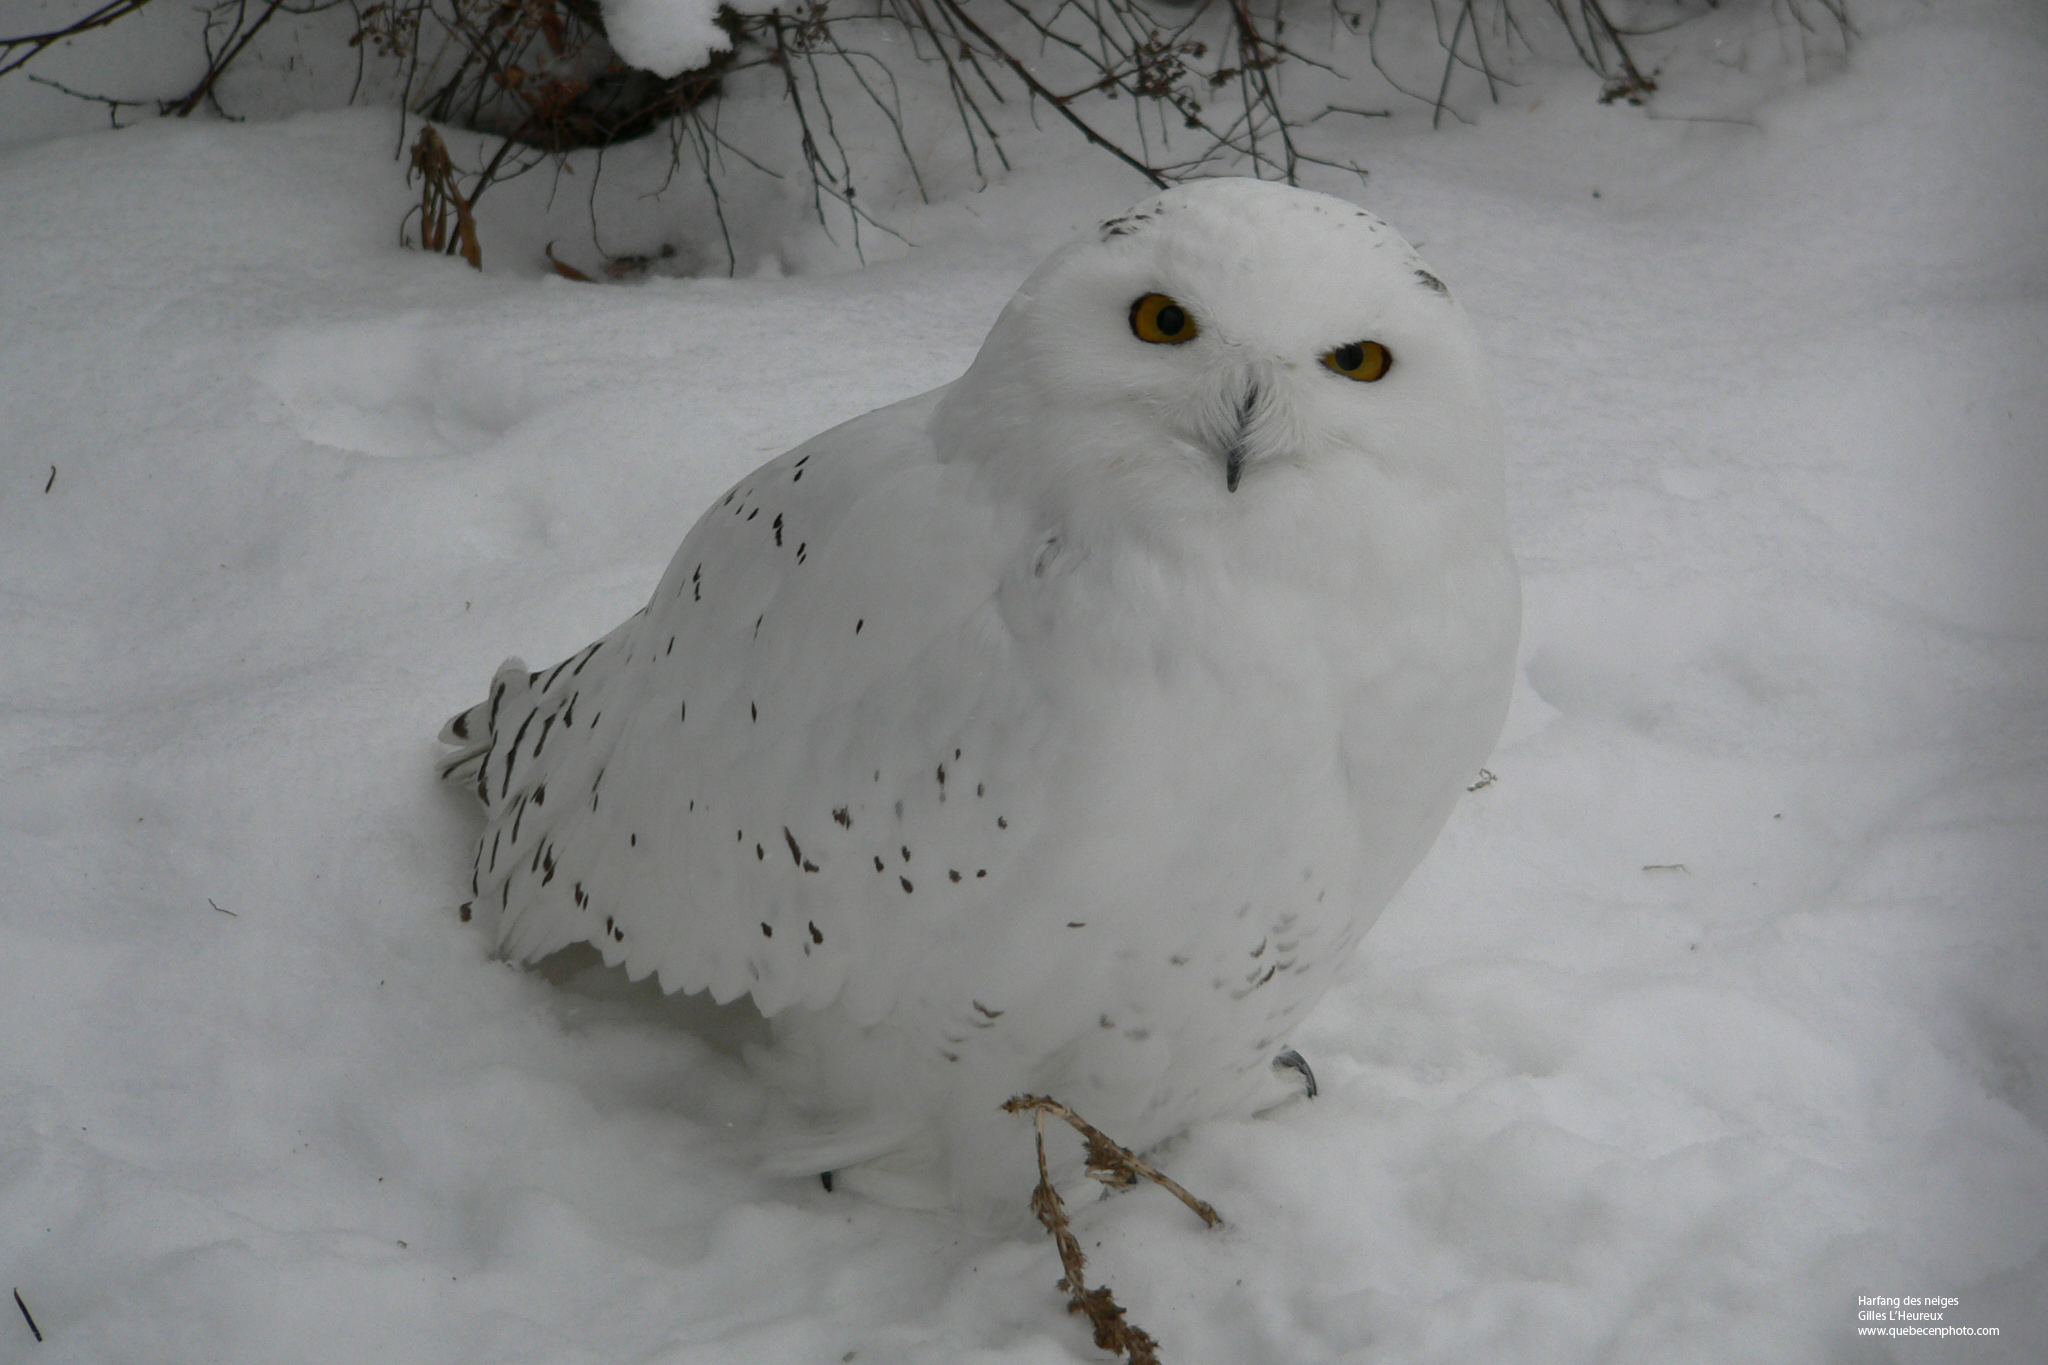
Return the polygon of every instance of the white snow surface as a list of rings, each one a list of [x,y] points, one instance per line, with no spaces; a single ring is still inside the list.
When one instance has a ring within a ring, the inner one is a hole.
[[[714,51],[727,51],[732,45],[730,38],[715,22],[719,6],[717,0],[603,0],[606,35],[619,55],[630,65],[668,77],[705,66]]]
[[[2,1309],[0,1359],[46,1362],[1059,1362],[1103,1359],[1064,1307],[1052,1245],[753,1173],[763,1094],[723,1038],[690,1032],[690,1009],[586,964],[513,971],[457,919],[477,817],[433,779],[434,733],[508,654],[560,658],[638,608],[697,511],[754,465],[832,423],[954,377],[1016,282],[1063,236],[1144,194],[1143,182],[1079,151],[892,218],[912,244],[862,271],[796,218],[753,275],[582,285],[543,272],[539,247],[582,210],[584,181],[526,179],[485,201],[486,273],[400,248],[396,116],[362,109],[269,121],[169,123],[0,147],[0,1038],[0,1289],[18,1289],[48,1340]],[[1516,705],[1491,769],[1300,1037],[1322,1097],[1184,1135],[1155,1158],[1227,1218],[1214,1232],[1150,1188],[1076,1210],[1091,1265],[1173,1362],[2018,1362],[2048,1359],[2048,524],[2048,11],[2018,0],[1890,10],[1837,73],[1703,122],[1596,105],[1586,76],[1542,71],[1463,125],[1431,134],[1426,110],[1353,126],[1368,187],[1328,180],[1412,237],[1472,312],[1500,368],[1527,617]],[[1857,1337],[1858,1296],[1952,1295],[1946,1322],[2000,1330],[1972,1341]],[[677,260],[714,252],[701,220]]]

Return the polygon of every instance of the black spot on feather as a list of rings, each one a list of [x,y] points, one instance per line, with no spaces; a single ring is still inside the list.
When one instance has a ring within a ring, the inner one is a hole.
[[[518,747],[532,721],[538,714],[537,710],[531,711],[515,735],[512,746],[508,749],[499,799],[503,800],[508,792]]]

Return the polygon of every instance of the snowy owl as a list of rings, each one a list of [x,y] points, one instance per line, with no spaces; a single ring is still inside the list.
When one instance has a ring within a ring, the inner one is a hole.
[[[483,700],[448,723],[444,771],[486,806],[471,902],[506,957],[527,962],[579,942],[670,991],[753,999],[774,1040],[753,1054],[789,1120],[763,1141],[771,1171],[826,1173],[900,1202],[1022,1206],[1036,1175],[1028,1125],[997,1108],[1020,1091],[1051,1094],[1140,1151],[1203,1119],[1254,1111],[1284,1096],[1271,1062],[1437,834],[1499,734],[1520,623],[1495,392],[1481,344],[1445,286],[1384,222],[1338,199],[1255,180],[1215,179],[1172,188],[1060,249],[1022,285],[959,380],[831,429],[762,466],[717,500],[689,532],[646,608],[595,643],[539,673],[508,660]]]

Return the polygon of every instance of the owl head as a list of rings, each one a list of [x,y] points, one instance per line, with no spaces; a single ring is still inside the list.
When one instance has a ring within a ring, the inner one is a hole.
[[[1042,481],[1051,489],[1104,491],[1118,484],[1171,515],[1246,515],[1254,504],[1364,496],[1390,479],[1411,486],[1466,487],[1497,504],[1501,481],[1499,418],[1490,367],[1463,310],[1409,244],[1379,219],[1335,197],[1253,179],[1211,179],[1184,184],[1134,206],[1054,253],[1026,282],[1002,313],[972,366],[942,402],[935,423],[944,453],[972,452],[998,481]]]

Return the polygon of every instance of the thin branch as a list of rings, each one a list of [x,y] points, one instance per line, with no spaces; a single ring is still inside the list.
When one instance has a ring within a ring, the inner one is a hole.
[[[167,106],[166,112],[181,118],[188,117],[201,101],[209,97],[216,82],[259,32],[283,7],[284,0],[271,0],[264,12],[223,55],[212,60],[202,80],[185,96]],[[236,25],[239,29],[244,10],[238,9]]]
[[[58,29],[0,38],[0,77],[25,65],[50,47],[76,36],[111,24],[146,7],[153,0],[110,0],[98,8],[70,24]],[[26,49],[17,56],[16,49]]]
[[[1041,83],[1019,59],[998,44],[960,6],[957,0],[934,0],[942,9],[950,12],[964,28],[983,42],[999,60],[1003,61],[1034,94],[1046,100],[1092,144],[1100,147],[1142,174],[1159,189],[1167,189],[1169,182],[1151,167],[1132,157],[1120,147],[1104,137],[1068,108],[1066,103]]]
[[[66,95],[85,101],[105,104],[109,110],[110,126],[119,130],[118,113],[122,107],[143,108],[154,101],[123,100],[76,90],[60,82],[32,73],[26,77],[30,82],[43,85],[57,90]]]

